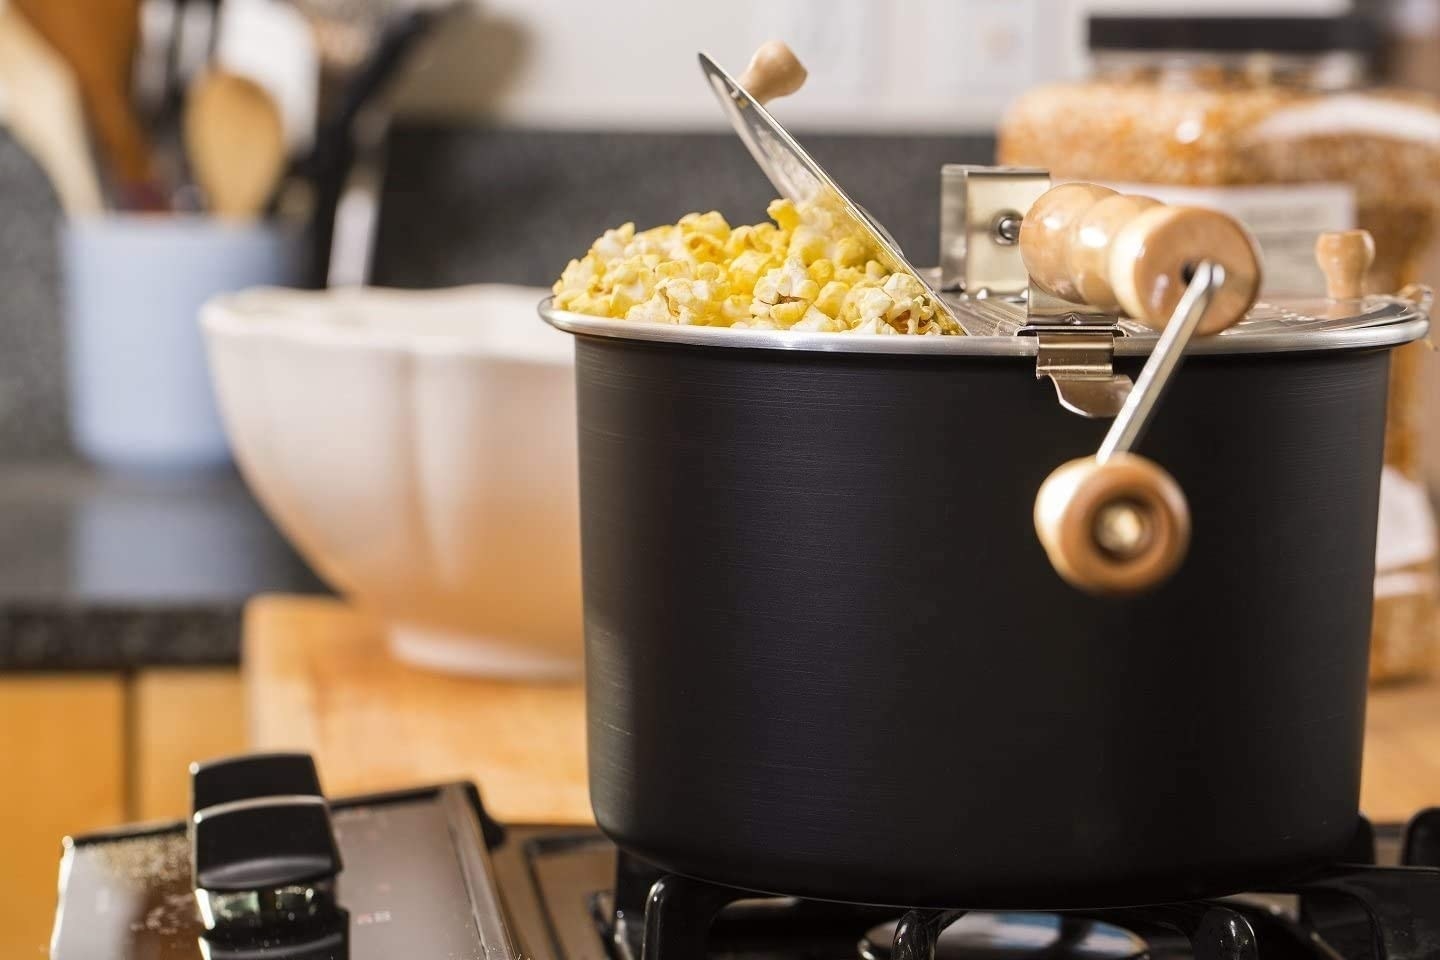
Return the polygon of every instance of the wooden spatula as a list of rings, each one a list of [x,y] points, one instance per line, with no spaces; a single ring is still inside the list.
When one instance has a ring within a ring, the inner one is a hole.
[[[286,151],[282,119],[278,106],[264,88],[244,76],[213,69],[197,78],[189,91],[184,116],[184,140],[192,171],[207,196],[211,211],[222,218],[247,219],[260,215],[275,190],[285,165]]]
[[[106,163],[123,185],[147,184],[151,177],[151,150],[143,128],[129,99],[132,63],[138,41],[138,0],[10,0],[48,43],[70,64]]]
[[[18,10],[0,5],[0,87],[5,91],[7,122],[21,144],[29,151],[47,175],[66,213],[71,216],[98,214],[103,206],[98,180],[90,154],[83,110],[74,76],[67,63],[38,34]]]

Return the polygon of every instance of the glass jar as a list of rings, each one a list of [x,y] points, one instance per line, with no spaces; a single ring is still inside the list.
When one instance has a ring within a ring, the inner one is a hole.
[[[999,128],[999,162],[1045,166],[1059,179],[1089,179],[1150,188],[1164,200],[1220,206],[1249,223],[1267,258],[1268,290],[1297,294],[1317,289],[1321,282],[1309,248],[1315,233],[1358,225],[1375,235],[1378,255],[1371,276],[1373,289],[1393,291],[1412,279],[1436,218],[1435,188],[1440,185],[1440,110],[1433,98],[1408,92],[1365,88],[1364,52],[1373,46],[1372,33],[1354,18],[1195,18],[1096,17],[1091,20],[1092,76],[1084,81],[1035,89],[1014,104]]]
[[[1248,224],[1265,256],[1265,293],[1314,294],[1324,287],[1312,253],[1317,233],[1359,226],[1371,231],[1377,247],[1368,289],[1390,293],[1415,280],[1440,212],[1440,103],[1423,94],[1368,86],[1365,64],[1378,42],[1370,21],[1358,18],[1172,18],[1097,16],[1090,20],[1091,75],[1082,81],[1033,89],[1010,108],[999,129],[998,158],[1001,163],[1049,168],[1054,178],[1093,180],[1170,203],[1217,207]],[[1382,535],[1373,671],[1377,679],[1413,675],[1427,668],[1435,656],[1440,607],[1436,599],[1433,538],[1427,555],[1417,564],[1410,549],[1403,579],[1386,578],[1386,543]],[[1391,488],[1410,493],[1423,485],[1421,435],[1424,344],[1415,344],[1394,353],[1386,459]],[[1426,530],[1431,522],[1425,498],[1388,496],[1381,510],[1420,503]],[[1386,583],[1410,585],[1396,593]]]

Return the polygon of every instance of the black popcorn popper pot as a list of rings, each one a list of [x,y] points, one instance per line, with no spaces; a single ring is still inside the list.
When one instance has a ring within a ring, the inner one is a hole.
[[[1366,235],[1322,237],[1333,285],[1328,298],[1254,303],[1260,275],[1250,237],[1229,218],[1075,184],[1052,189],[1044,171],[950,166],[943,169],[941,267],[918,274],[969,335],[908,337],[718,329],[609,320],[540,308],[547,322],[576,336],[591,796],[598,823],[621,847],[670,871],[748,889],[830,899],[918,906],[1036,908],[1120,905],[1221,894],[1300,874],[1342,854],[1356,827],[1389,349],[1425,335],[1427,297],[1360,296]],[[914,272],[884,233],[809,158],[756,100],[798,86],[799,67],[772,49],[738,83],[702,56],[703,69],[740,135],[782,196],[832,206],[868,232],[887,268]]]

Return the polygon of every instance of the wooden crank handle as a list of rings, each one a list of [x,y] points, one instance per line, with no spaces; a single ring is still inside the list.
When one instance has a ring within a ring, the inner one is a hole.
[[[1257,249],[1248,231],[1235,220],[1219,212],[1201,208],[1168,206],[1146,197],[1121,194],[1093,183],[1064,183],[1041,196],[1023,218],[1019,240],[1022,258],[1034,284],[1049,294],[1105,310],[1119,310],[1157,330],[1166,326],[1189,281],[1191,270],[1204,259],[1223,267],[1224,278],[1196,332],[1202,335],[1217,333],[1242,319],[1258,295],[1261,273]]]
[[[774,99],[795,93],[801,88],[808,76],[808,72],[788,45],[781,41],[773,40],[764,43],[756,50],[744,72],[738,79],[739,84],[756,100],[763,105]]]
[[[1368,272],[1375,258],[1375,247],[1372,235],[1363,229],[1321,233],[1316,240],[1315,257],[1325,277],[1328,297],[1332,299],[1353,299],[1363,295]]]
[[[1156,463],[1133,453],[1115,453],[1102,463],[1090,456],[1061,464],[1041,485],[1035,502],[1034,519],[1038,537],[1057,573],[1073,586],[1094,594],[1129,594],[1145,591],[1165,580],[1177,569],[1186,554],[1190,533],[1190,517],[1186,500],[1176,481]]]

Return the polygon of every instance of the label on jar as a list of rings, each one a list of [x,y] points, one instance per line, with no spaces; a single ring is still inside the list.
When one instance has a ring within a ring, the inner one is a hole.
[[[1220,187],[1196,187],[1131,183],[1107,183],[1119,192],[1146,195],[1168,204],[1207,207],[1235,217],[1250,229],[1262,251],[1264,275],[1263,292],[1267,295],[1318,295],[1324,292],[1325,280],[1314,258],[1314,245],[1319,232],[1353,229],[1356,225],[1355,196],[1351,185],[1338,183]]]

